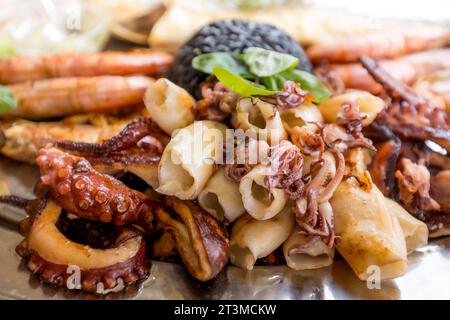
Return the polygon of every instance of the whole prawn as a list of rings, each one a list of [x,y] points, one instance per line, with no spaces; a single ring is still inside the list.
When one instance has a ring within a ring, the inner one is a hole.
[[[386,70],[395,78],[403,83],[410,84],[420,77],[424,76],[433,72],[450,68],[450,49],[437,49],[408,55],[391,60],[384,60],[380,61],[380,65]],[[324,65],[315,69],[316,74],[322,78],[326,78],[326,74],[332,72],[342,83],[345,88],[351,88],[365,90],[374,94],[378,94],[383,91],[381,85],[374,80],[360,63],[350,63],[348,64],[336,64]]]
[[[379,59],[391,59],[406,54],[439,47],[445,45],[450,42],[450,28],[445,26],[431,25],[415,25],[405,28],[399,28],[392,30],[382,30],[377,32],[349,37],[335,39],[311,46],[307,51],[307,53],[312,62],[316,63],[325,60],[332,63],[343,62],[354,62],[358,61],[359,57],[365,55]]]
[[[141,76],[131,76],[127,77],[117,76],[99,76],[95,77],[77,77],[48,79],[31,81],[7,86],[16,97],[18,103],[17,107],[0,113],[0,117],[7,117],[11,116],[35,119],[58,117],[77,113],[92,112],[99,112],[117,109],[127,108],[141,103],[146,89],[153,79]]]
[[[120,75],[143,74],[152,76],[156,76],[161,74],[169,68],[173,61],[173,56],[167,53],[160,51],[111,52],[89,53],[73,53],[45,56],[29,56],[6,58],[0,59],[0,83],[7,84],[50,78],[69,77],[83,77],[103,75]]]

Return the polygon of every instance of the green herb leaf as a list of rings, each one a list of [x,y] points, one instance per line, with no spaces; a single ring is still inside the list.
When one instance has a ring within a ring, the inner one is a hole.
[[[13,92],[7,87],[5,86],[0,85],[0,113],[17,107],[17,99]]]
[[[300,83],[302,89],[308,91],[313,94],[314,98],[313,101],[318,103],[329,98],[331,94],[323,83],[321,83],[319,79],[312,74],[305,71],[294,69],[296,70],[289,70],[276,75],[284,79],[283,84],[287,80],[289,80]],[[276,89],[279,90],[283,90],[283,85],[282,85]],[[279,82],[276,83],[279,85]]]
[[[272,95],[277,93],[276,91],[268,90],[263,86],[249,81],[238,75],[233,73],[225,68],[219,67],[214,67],[213,70],[214,74],[218,80],[231,90],[239,94],[244,96],[263,95]]]
[[[286,80],[286,79],[278,74],[268,77],[265,77],[261,78],[261,81],[267,89],[275,91],[279,91],[283,90],[284,84],[284,83]]]
[[[255,47],[251,47],[246,49],[243,55],[243,59],[249,68],[251,73],[255,74],[259,77],[266,77],[271,76],[286,70],[290,70],[295,68],[299,62],[297,58],[293,56],[286,54],[277,52]]]
[[[192,61],[192,67],[197,70],[204,72],[204,73],[213,74],[213,67],[221,67],[230,71],[236,74],[242,75],[245,74],[249,74],[249,72],[244,64],[231,54],[224,52],[213,52],[199,55],[195,57]]]

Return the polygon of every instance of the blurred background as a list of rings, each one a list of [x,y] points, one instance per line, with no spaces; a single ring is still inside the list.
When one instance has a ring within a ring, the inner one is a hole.
[[[131,46],[148,46],[173,51],[178,47],[203,24],[215,20],[236,17],[273,23],[286,30],[305,46],[336,37],[361,33],[390,27],[394,24],[411,23],[409,22],[450,23],[450,0],[419,0],[401,1],[385,0],[369,1],[345,0],[164,0],[0,0],[0,56],[21,55],[34,55],[67,52],[98,51],[107,48],[119,49]]]

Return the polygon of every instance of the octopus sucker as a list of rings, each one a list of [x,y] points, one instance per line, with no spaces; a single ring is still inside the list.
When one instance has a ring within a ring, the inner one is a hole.
[[[181,257],[186,267],[193,277],[201,281],[206,281],[215,277],[222,269],[228,260],[229,254],[229,241],[225,231],[215,219],[196,204],[173,197],[166,197],[167,210],[162,208],[157,211],[157,221],[159,228],[166,231],[171,234],[175,242],[175,246]]]
[[[86,159],[63,152],[55,148],[41,148],[37,161],[41,171],[41,184],[49,189],[50,194],[55,201],[70,212],[78,216],[91,220],[114,223],[121,226],[144,221],[149,223],[144,228],[151,230],[152,226],[151,214],[155,209],[155,204],[143,194],[127,187],[121,182],[111,176],[97,172]],[[64,178],[61,178],[61,171],[64,171]]]

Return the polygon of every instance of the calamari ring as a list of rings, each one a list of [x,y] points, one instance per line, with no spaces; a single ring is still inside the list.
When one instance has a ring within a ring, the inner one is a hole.
[[[105,289],[115,288],[118,279],[122,278],[124,285],[128,285],[146,277],[149,269],[149,263],[145,256],[145,244],[142,233],[136,229],[124,228],[117,238],[113,247],[108,249],[97,249],[70,241],[57,229],[56,224],[62,212],[62,208],[52,201],[48,199],[40,212],[36,213],[27,237],[15,250],[27,261],[27,266],[30,271],[38,276],[44,281],[52,285],[61,286],[67,286],[69,278],[73,272],[68,267],[79,268],[80,272],[80,286],[68,289],[82,289],[86,291],[96,291],[98,283],[102,282]]]
[[[176,248],[180,255],[186,267],[192,276],[201,281],[206,281],[215,277],[222,269],[228,260],[229,254],[229,241],[224,230],[214,218],[198,206],[191,202],[187,201],[183,201],[174,197],[167,197],[166,202],[169,207],[167,211],[160,207],[156,214],[159,227],[172,235]],[[169,210],[173,215],[169,214]]]

